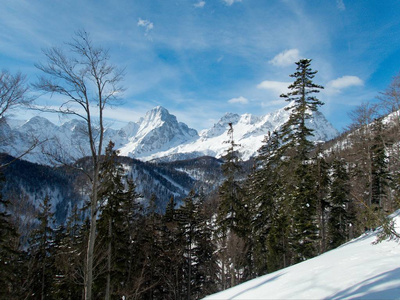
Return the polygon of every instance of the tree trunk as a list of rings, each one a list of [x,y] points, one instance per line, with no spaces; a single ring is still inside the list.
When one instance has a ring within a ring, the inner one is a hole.
[[[97,202],[98,170],[98,165],[93,168],[95,169],[93,179],[91,203],[90,208],[91,208],[90,217],[90,229],[89,233],[86,259],[85,278],[84,286],[85,288],[85,300],[92,300],[93,272],[94,250],[96,236],[97,218]]]
[[[107,270],[107,278],[106,289],[105,300],[109,300],[110,299],[111,281],[111,265],[112,249],[111,245],[112,229],[112,221],[110,217],[109,221],[108,236],[109,239],[108,244],[108,251]]]

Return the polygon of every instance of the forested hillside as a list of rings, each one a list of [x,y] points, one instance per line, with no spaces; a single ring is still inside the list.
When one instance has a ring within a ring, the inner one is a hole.
[[[173,162],[143,162],[119,156],[112,142],[107,145],[105,153],[82,159],[69,166],[49,168],[2,155],[1,170],[5,175],[0,221],[1,225],[0,251],[1,257],[1,297],[9,299],[80,299],[87,293],[88,255],[92,261],[92,283],[90,292],[93,298],[140,299],[198,299],[248,280],[309,259],[341,245],[365,231],[383,225],[386,236],[396,234],[385,216],[399,208],[399,103],[399,86],[397,81],[380,95],[381,107],[389,107],[389,111],[380,111],[377,106],[366,103],[355,109],[352,115],[353,122],[342,136],[326,143],[310,142],[313,130],[307,127],[307,122],[323,103],[316,97],[323,87],[313,82],[317,72],[312,70],[310,58],[297,61],[288,93],[281,96],[290,103],[290,116],[283,126],[267,135],[256,157],[246,162],[242,162],[234,136],[235,127],[230,122],[225,142],[226,150],[221,160],[209,157]]]

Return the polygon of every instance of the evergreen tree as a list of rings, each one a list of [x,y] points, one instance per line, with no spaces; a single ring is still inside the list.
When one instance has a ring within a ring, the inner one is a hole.
[[[244,212],[243,201],[244,193],[239,181],[238,180],[238,175],[241,169],[239,163],[240,159],[238,151],[236,149],[239,145],[234,142],[233,133],[233,128],[232,123],[229,123],[229,128],[228,132],[229,140],[226,142],[230,145],[223,157],[224,161],[222,166],[222,170],[225,180],[219,188],[220,202],[218,210],[218,224],[223,234],[227,234],[230,229],[240,236],[242,236],[243,227],[241,223],[244,219],[243,210]]]
[[[287,266],[287,234],[288,224],[286,215],[284,202],[281,195],[282,189],[282,180],[280,171],[281,163],[281,157],[280,152],[281,148],[278,132],[274,131],[266,136],[256,158],[254,171],[248,179],[249,192],[247,197],[252,201],[248,201],[251,213],[252,233],[254,241],[254,270],[257,275],[261,275]]]
[[[371,205],[373,205],[377,208],[381,209],[386,205],[385,200],[387,196],[387,190],[389,186],[390,182],[390,178],[388,170],[388,157],[386,153],[385,147],[385,143],[383,139],[384,130],[384,126],[381,117],[380,119],[376,119],[372,125],[372,133],[373,135],[371,151],[371,173],[372,177],[371,182],[371,189],[372,193],[371,198]]]
[[[20,272],[22,268],[20,259],[22,254],[19,248],[19,237],[16,229],[11,219],[11,215],[7,211],[9,203],[8,201],[3,199],[1,192],[0,193],[0,299],[19,299],[18,295],[20,291],[21,286],[19,286],[20,282]],[[4,177],[0,173],[0,191],[2,190],[3,182]]]
[[[181,291],[181,284],[183,275],[184,259],[182,255],[183,251],[182,240],[179,238],[183,237],[179,234],[178,223],[178,213],[179,209],[175,208],[176,204],[174,197],[172,195],[166,207],[165,213],[162,219],[161,238],[162,258],[162,268],[161,268],[163,280],[161,284],[162,296],[163,299],[180,299]]]
[[[181,256],[183,260],[181,291],[179,298],[184,299],[197,299],[202,297],[211,292],[215,291],[215,283],[216,263],[212,255],[215,249],[211,240],[211,229],[209,223],[206,219],[202,210],[203,204],[193,190],[189,194],[183,201],[184,202],[177,212],[178,230],[178,239],[181,249]]]
[[[142,262],[146,249],[142,245],[145,225],[143,213],[143,206],[139,202],[140,196],[136,191],[136,186],[132,179],[127,179],[127,188],[125,197],[123,197],[124,200],[121,204],[121,212],[123,219],[123,224],[122,224],[124,240],[123,246],[118,253],[117,267],[122,273],[124,280],[122,281],[118,291],[118,295],[127,299],[129,299],[129,295],[135,295],[139,293],[140,289],[139,279],[143,269]]]
[[[53,251],[54,249],[54,240],[55,236],[53,228],[55,222],[54,217],[54,213],[51,212],[51,205],[49,196],[46,196],[40,204],[38,218],[37,217],[39,223],[37,228],[33,231],[30,239],[28,253],[31,266],[29,271],[30,285],[30,299],[53,299],[53,290],[55,274],[55,259]]]
[[[292,258],[292,264],[314,256],[317,254],[318,238],[317,201],[317,191],[315,187],[313,175],[314,163],[310,158],[310,154],[313,149],[314,145],[309,139],[313,134],[313,130],[309,128],[306,122],[318,108],[323,103],[313,95],[319,92],[323,87],[313,83],[312,80],[317,72],[310,69],[311,59],[301,59],[297,64],[296,72],[289,76],[296,79],[288,88],[292,91],[290,93],[280,95],[291,104],[287,108],[290,112],[289,120],[282,126],[280,133],[280,137],[282,144],[280,152],[282,156],[283,162],[280,167],[284,180],[284,188],[285,200],[288,205],[286,208],[290,215],[290,231],[289,242],[293,253]]]
[[[146,272],[144,286],[147,291],[144,295],[146,299],[157,299],[161,297],[162,292],[159,283],[163,281],[161,268],[162,262],[162,252],[160,236],[161,218],[160,214],[157,211],[157,203],[158,199],[154,193],[151,197],[146,218],[146,235],[144,236],[144,240],[147,249],[146,260],[144,261],[144,265]]]
[[[82,298],[83,293],[82,289],[83,283],[83,274],[84,256],[86,243],[84,241],[86,233],[82,232],[82,215],[76,205],[75,205],[71,212],[71,215],[68,217],[65,228],[59,228],[56,233],[56,240],[55,265],[57,274],[54,285],[54,294],[56,299],[66,299],[70,300]]]
[[[330,249],[336,248],[348,240],[349,228],[352,219],[348,207],[350,200],[350,178],[344,161],[339,159],[335,159],[332,164],[332,179],[330,191],[330,212],[328,222],[328,243],[327,247]]]
[[[329,202],[329,188],[331,183],[330,176],[330,165],[327,161],[325,156],[322,150],[321,144],[318,144],[315,151],[315,155],[312,159],[314,163],[314,169],[315,185],[317,200],[317,214],[318,222],[319,242],[318,253],[322,253],[326,251],[327,239],[327,227],[326,229],[327,217],[330,203]]]
[[[245,193],[239,178],[241,173],[240,156],[237,150],[238,145],[234,140],[234,132],[232,123],[229,123],[228,136],[228,141],[224,142],[229,145],[223,158],[224,162],[222,166],[222,170],[225,180],[219,188],[219,204],[217,218],[217,224],[219,231],[221,248],[219,253],[221,264],[221,274],[222,286],[224,289],[235,284],[239,283],[239,273],[243,273],[243,269],[245,269],[247,279],[251,278],[252,254],[251,239],[249,238],[250,228],[248,213],[245,202]],[[240,258],[236,252],[241,252]],[[237,255],[237,259],[233,258]]]
[[[313,130],[307,127],[306,121],[311,118],[313,112],[317,111],[319,106],[324,104],[313,95],[319,92],[323,87],[312,82],[312,80],[317,72],[310,69],[311,59],[302,59],[298,62],[296,62],[297,67],[295,73],[289,76],[296,79],[288,88],[291,92],[281,95],[281,97],[291,104],[285,109],[290,111],[290,116],[288,121],[283,124],[281,131],[281,137],[284,147],[287,152],[285,155],[290,155],[299,160],[303,161],[309,158],[308,155],[313,148],[313,144],[309,139],[313,134]]]
[[[100,294],[104,294],[105,299],[110,299],[116,296],[121,296],[126,289],[126,263],[127,253],[133,256],[128,259],[131,261],[135,254],[130,252],[131,234],[130,230],[132,229],[130,222],[135,212],[132,210],[137,196],[133,182],[128,182],[128,189],[126,189],[123,179],[124,173],[122,166],[118,161],[118,152],[114,149],[114,145],[111,141],[107,147],[100,171],[100,188],[98,199],[102,203],[101,212],[98,222],[98,244],[99,250],[106,254],[99,266],[105,270],[104,275],[97,278],[96,283]],[[103,291],[99,290],[105,288]]]

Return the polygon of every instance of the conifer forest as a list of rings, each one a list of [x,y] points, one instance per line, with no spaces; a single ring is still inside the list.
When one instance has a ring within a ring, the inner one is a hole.
[[[17,210],[11,207],[24,201],[10,198],[10,192],[0,198],[0,299],[199,299],[251,279],[301,262],[335,248],[366,231],[384,225],[386,235],[395,235],[387,216],[399,208],[400,163],[399,159],[400,125],[400,76],[394,78],[392,84],[379,94],[374,103],[364,102],[351,113],[352,124],[336,138],[327,142],[310,142],[313,132],[306,123],[324,103],[318,94],[324,87],[318,84],[318,72],[312,68],[312,59],[301,59],[293,66],[288,93],[280,95],[289,105],[290,118],[278,130],[268,133],[255,157],[246,162],[241,159],[239,142],[234,139],[235,126],[230,123],[225,143],[226,151],[216,166],[220,184],[209,189],[194,185],[191,191],[179,202],[172,194],[166,199],[159,199],[155,192],[147,191],[150,196],[147,202],[137,189],[137,182],[130,176],[113,142],[105,139],[106,125],[102,118],[104,108],[118,101],[124,71],[111,64],[107,50],[95,46],[86,32],[78,32],[76,38],[63,49],[53,48],[43,50],[44,61],[35,65],[43,76],[29,86],[23,75],[3,72],[0,78],[0,118],[4,117],[9,105],[23,105],[32,108],[35,100],[28,97],[30,89],[59,96],[65,101],[61,106],[40,109],[81,118],[85,123],[90,155],[60,169],[52,169],[50,176],[44,168],[41,176],[47,180],[69,178],[76,190],[66,191],[62,197],[72,197],[77,190],[86,195],[86,201],[71,208],[64,222],[59,222],[49,194],[44,196],[38,202],[35,219],[25,222],[24,207]],[[24,159],[24,153],[19,157],[1,156],[2,187],[7,186],[7,175],[11,167]],[[60,165],[63,156],[49,150],[49,156]],[[8,138],[6,130],[0,133],[2,140]],[[160,200],[166,201],[166,207],[160,208]],[[31,147],[38,147],[39,142],[34,140]]]

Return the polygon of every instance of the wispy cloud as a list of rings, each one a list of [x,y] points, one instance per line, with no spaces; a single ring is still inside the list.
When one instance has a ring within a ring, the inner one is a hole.
[[[330,81],[326,84],[326,93],[329,94],[335,94],[339,93],[344,89],[354,86],[363,86],[364,84],[363,80],[356,76],[352,76],[346,75]]]
[[[206,2],[204,1],[200,1],[196,3],[195,2],[194,7],[199,8],[203,8],[205,6]]]
[[[248,104],[249,100],[246,98],[242,96],[239,97],[230,99],[229,101],[228,99],[228,103],[235,104],[235,103],[240,104]]]
[[[154,28],[154,24],[148,20],[146,20],[139,18],[137,25],[137,26],[142,27],[146,28],[145,29],[145,35],[147,36],[152,29]]]
[[[288,87],[291,83],[290,82],[272,81],[266,80],[257,85],[257,88],[260,89],[268,90],[274,93],[274,95],[279,95],[288,91]]]
[[[286,67],[285,66],[293,65],[292,64],[300,59],[299,50],[297,49],[291,49],[282,52],[277,55],[271,60],[270,59],[269,63],[276,66]]]
[[[340,10],[344,11],[346,8],[344,3],[343,0],[336,0],[337,8]]]
[[[224,1],[226,5],[230,6],[236,2],[240,2],[243,0],[223,0],[223,3]]]

